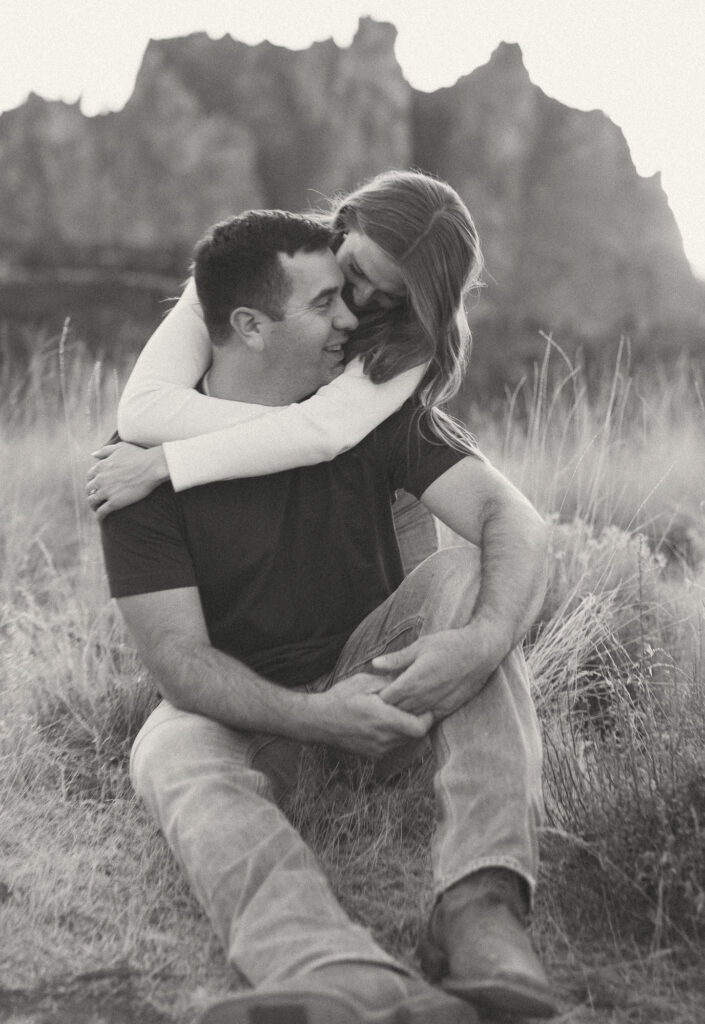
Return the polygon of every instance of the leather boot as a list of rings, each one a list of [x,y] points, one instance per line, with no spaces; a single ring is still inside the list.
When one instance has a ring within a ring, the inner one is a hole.
[[[200,1024],[480,1024],[473,1007],[461,999],[434,988],[420,978],[413,978],[381,965],[354,963],[341,963],[323,967],[289,981],[236,994],[216,1003],[207,1009],[200,1019]]]
[[[520,875],[503,868],[489,868],[473,873],[446,891],[434,907],[418,951],[423,969],[432,981],[441,983],[442,988],[476,1005],[485,1013],[499,1012],[539,1017],[549,1017],[556,1013],[556,1004],[544,971],[532,947],[526,928],[528,909],[527,885]]]

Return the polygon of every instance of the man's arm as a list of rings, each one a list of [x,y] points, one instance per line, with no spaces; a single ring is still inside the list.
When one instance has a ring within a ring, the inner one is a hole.
[[[481,582],[474,608],[468,610],[468,625],[421,638],[401,651],[374,659],[374,668],[399,674],[380,695],[397,706],[416,714],[430,710],[440,719],[476,694],[500,662],[521,639],[540,611],[546,587],[547,527],[532,505],[503,475],[481,459],[467,458],[447,470],[428,487],[420,499],[434,514],[460,536],[478,546],[481,553]]]
[[[370,675],[342,682],[323,694],[309,694],[279,686],[263,678],[235,659],[213,647],[210,643],[197,588],[188,587],[118,598],[118,605],[142,659],[155,677],[163,694],[178,708],[215,719],[232,728],[292,737],[304,741],[318,741],[377,756],[411,737],[424,736],[433,721],[430,715],[417,717],[382,701],[378,694],[386,682],[379,677]]]
[[[548,527],[527,498],[490,464],[474,458],[467,458],[450,469],[427,488],[421,499],[432,512],[456,533],[480,548],[482,571],[480,591],[473,612],[473,620],[487,629],[501,660],[524,635],[539,613],[543,602],[546,585]]]

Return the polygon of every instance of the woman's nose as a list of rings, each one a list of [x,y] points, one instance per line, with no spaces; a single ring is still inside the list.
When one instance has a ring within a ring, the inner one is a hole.
[[[337,330],[349,332],[355,330],[358,325],[358,319],[346,304],[341,301],[341,309],[337,314],[334,321],[334,326]]]
[[[370,283],[355,284],[353,291],[355,305],[360,308],[366,306],[372,298],[375,290]]]

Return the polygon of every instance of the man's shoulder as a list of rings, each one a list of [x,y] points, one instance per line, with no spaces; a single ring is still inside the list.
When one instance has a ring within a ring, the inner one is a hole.
[[[389,444],[404,435],[412,436],[414,430],[418,430],[422,413],[422,406],[411,397],[402,406],[376,427],[371,436],[380,444]]]
[[[144,497],[137,501],[121,508],[107,516],[101,523],[101,529],[107,525],[114,527],[120,524],[152,517],[174,513],[177,508],[176,494],[169,479],[155,488]],[[116,429],[105,444],[112,445],[124,442]]]
[[[180,519],[179,503],[171,482],[167,481],[161,484],[140,500],[116,510],[105,517],[100,524],[103,536],[128,531],[133,532],[161,527],[175,528]]]
[[[413,398],[409,398],[401,407],[378,426],[373,433],[376,442],[384,450],[405,450],[407,455],[413,452],[418,456],[432,457],[436,454],[455,450],[453,446],[433,429],[431,420],[424,415],[425,411],[423,406]]]
[[[380,462],[384,461],[396,488],[403,488],[419,498],[431,483],[470,453],[462,443],[454,444],[435,429],[433,418],[425,414],[425,410],[413,397],[376,429],[375,450]]]
[[[101,541],[111,597],[120,598],[142,593],[196,586],[196,579],[183,520],[176,495],[170,482],[161,485],[139,501],[112,512],[101,523]]]

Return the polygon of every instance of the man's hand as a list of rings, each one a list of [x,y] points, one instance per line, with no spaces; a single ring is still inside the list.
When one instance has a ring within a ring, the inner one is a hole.
[[[86,491],[89,504],[100,520],[115,510],[140,500],[170,476],[162,446],[147,449],[123,442],[104,446],[92,454],[98,460],[87,473]]]
[[[425,736],[433,723],[433,717],[429,712],[418,716],[398,708],[380,698],[380,691],[388,685],[388,680],[383,677],[365,673],[358,673],[334,684],[330,689],[319,695],[311,695],[311,707],[316,709],[316,717],[322,730],[319,739],[332,745],[361,754],[377,757],[406,742]]]
[[[467,628],[444,631],[422,637],[402,650],[376,657],[372,663],[375,669],[396,676],[379,691],[380,699],[412,715],[424,715],[430,712],[436,721],[443,719],[468,701],[480,691],[499,662],[494,644],[471,624]]]

